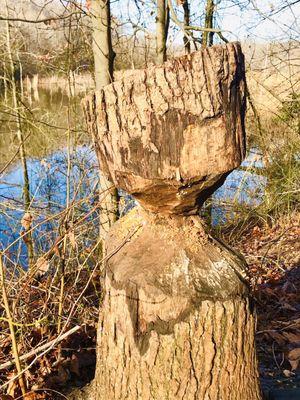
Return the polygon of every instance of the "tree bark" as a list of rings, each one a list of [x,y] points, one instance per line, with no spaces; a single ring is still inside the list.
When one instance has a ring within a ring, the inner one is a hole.
[[[156,28],[156,63],[161,64],[166,61],[167,58],[166,53],[167,47],[166,45],[168,32],[169,18],[168,13],[168,9],[166,5],[166,0],[157,0],[157,5]]]
[[[137,208],[113,225],[106,239],[106,267],[104,303],[100,312],[97,349],[97,365],[94,383],[85,398],[96,400],[116,399],[187,400],[261,400],[254,344],[255,316],[249,295],[245,262],[225,245],[209,235],[198,216],[198,211],[205,200],[224,180],[230,171],[240,165],[245,153],[245,74],[243,57],[239,44],[208,48],[135,73],[106,87],[87,100],[85,108],[89,129],[93,133],[97,154],[106,172],[115,185],[134,195],[144,209]]]
[[[206,234],[198,217],[157,217],[139,210],[135,210],[114,225],[107,240],[107,254],[112,253],[126,238],[131,237],[119,251],[108,260],[105,284],[105,299],[100,314],[97,350],[97,368],[94,382],[93,395],[95,400],[105,399],[158,400],[165,399],[260,400],[260,394],[254,340],[255,316],[248,292],[244,263],[239,257]]]
[[[111,32],[111,23],[110,0],[92,0],[90,9],[93,31],[93,43],[94,65],[94,69],[96,88],[98,90],[107,85],[113,81],[113,76],[114,52],[112,47]]]
[[[185,26],[189,26],[190,24],[190,12],[188,0],[183,0],[182,3],[182,5],[184,13],[184,24]],[[190,53],[191,51],[191,45],[190,40],[185,34],[183,37],[184,46],[186,53]]]
[[[245,104],[245,79],[244,60],[240,47],[236,42],[224,46],[215,46],[168,61],[162,65],[135,72],[95,93],[95,95],[87,99],[86,108],[88,127],[94,138],[97,153],[102,170],[116,186],[135,196],[142,205],[153,212],[191,214],[197,213],[207,197],[223,183],[229,171],[240,165],[245,153],[245,131],[244,126]]]
[[[107,85],[113,81],[113,67],[115,54],[112,47],[111,30],[110,0],[91,0],[91,15],[93,30],[93,43],[94,65],[96,89],[100,89]],[[117,190],[107,177],[103,173],[101,163],[100,165],[100,192],[99,201],[101,206],[100,209],[100,236],[104,239],[111,226],[118,219],[118,194]]]
[[[205,14],[205,23],[204,27],[207,29],[213,29],[213,28],[214,6],[215,8],[214,0],[207,0]],[[208,46],[212,46],[213,44],[213,40],[214,32],[205,31],[203,32],[202,41],[202,47],[204,48]]]

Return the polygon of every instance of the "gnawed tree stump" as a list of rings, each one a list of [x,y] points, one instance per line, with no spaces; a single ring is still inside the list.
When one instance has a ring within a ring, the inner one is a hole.
[[[254,336],[255,320],[248,299],[248,289],[245,283],[245,265],[241,259],[206,233],[197,217],[181,217],[175,216],[168,218],[150,215],[140,210],[134,210],[113,226],[107,239],[107,252],[112,253],[130,236],[129,241],[108,260],[104,303],[100,313],[97,361],[97,369],[95,378],[96,390],[100,399],[218,399],[247,400],[260,398],[255,357]]]
[[[254,340],[255,318],[249,295],[245,262],[231,250],[208,234],[197,213],[208,195],[221,185],[228,173],[242,162],[245,151],[244,115],[245,111],[245,82],[243,58],[239,44],[229,44],[223,47],[218,46],[176,59],[141,72],[137,72],[127,79],[111,84],[87,101],[86,114],[95,140],[100,166],[116,185],[134,195],[142,205],[117,222],[106,238],[106,255],[105,299],[100,314],[98,336],[96,373],[90,397],[96,400],[116,399],[143,400],[185,399],[214,400],[257,400],[261,398],[258,379]]]
[[[216,46],[169,61],[162,65],[139,71],[109,85],[94,95],[87,105],[87,113],[90,126],[94,136],[97,153],[102,169],[116,186],[131,194],[147,209],[155,212],[181,214],[195,214],[204,202],[224,181],[229,172],[240,165],[245,153],[245,136],[244,125],[245,103],[245,77],[243,57],[238,44],[231,44],[225,47]]]

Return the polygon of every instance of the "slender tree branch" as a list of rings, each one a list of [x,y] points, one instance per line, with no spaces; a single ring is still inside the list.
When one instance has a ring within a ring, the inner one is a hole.
[[[41,19],[34,20],[22,18],[7,17],[0,15],[0,21],[18,22],[33,23],[33,24],[46,23],[54,21],[64,20],[69,18],[74,15],[83,14],[82,12],[76,11],[64,16],[56,17],[52,17]]]
[[[19,355],[18,350],[18,346],[12,317],[10,309],[8,297],[5,284],[4,265],[3,267],[2,253],[0,253],[0,282],[1,284],[4,307],[6,313],[9,326],[10,333],[12,345],[12,351],[14,360],[11,365],[15,365],[18,373],[20,387],[23,395],[27,394],[26,393],[26,387],[23,374]]]
[[[57,338],[53,339],[53,340],[35,348],[29,352],[20,356],[20,360],[23,361],[34,356],[35,356],[42,351],[46,350],[54,344],[57,344],[80,329],[81,327],[77,325]],[[9,361],[0,365],[0,370],[6,369],[9,368],[14,365],[14,361]]]

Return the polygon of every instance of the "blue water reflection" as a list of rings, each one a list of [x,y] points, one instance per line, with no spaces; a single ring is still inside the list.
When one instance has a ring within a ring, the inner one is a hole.
[[[30,183],[30,190],[32,201],[30,209],[34,218],[33,225],[38,227],[34,230],[36,252],[48,250],[57,235],[58,224],[61,218],[61,211],[65,209],[67,202],[68,158],[66,150],[61,150],[41,159],[29,159],[27,163]],[[69,155],[71,165],[69,181],[69,203],[74,206],[71,211],[79,215],[84,215],[94,208],[97,196],[98,168],[94,151],[89,146],[82,146]],[[4,249],[19,238],[22,229],[21,220],[24,214],[23,199],[23,175],[21,166],[18,164],[0,178],[0,249]],[[24,242],[20,240],[10,248],[9,254],[13,260],[26,265],[26,250]],[[97,210],[89,216],[91,221],[96,221],[95,214]]]
[[[67,200],[67,184],[68,158],[66,150],[61,150],[41,159],[28,159],[28,165],[32,203],[31,208],[34,219],[34,225],[38,225],[34,232],[36,251],[46,251],[56,238],[59,219],[59,213],[66,208]],[[227,178],[223,186],[215,192],[212,199],[211,216],[213,225],[222,224],[234,215],[231,207],[232,203],[246,204],[254,207],[262,201],[266,184],[266,178],[262,175],[253,172],[253,168],[258,170],[264,166],[257,151],[253,150],[242,164],[243,169],[234,170]],[[23,188],[23,178],[21,166],[17,164],[8,172],[0,178],[0,248],[4,249],[20,237],[21,227],[21,220],[24,213],[22,196]],[[94,150],[88,146],[83,146],[76,149],[71,155],[70,160],[72,167],[70,171],[70,201],[76,204],[75,211],[79,214],[87,213],[94,208],[97,201],[98,167]],[[19,241],[10,248],[10,256],[21,264],[26,264],[26,254],[25,243]],[[124,198],[121,214],[125,213],[135,204],[132,198],[121,191],[120,193]],[[90,216],[97,231],[98,219],[95,211]]]
[[[247,157],[243,162],[240,169],[237,169],[230,173],[226,179],[225,183],[212,195],[211,219],[214,226],[226,223],[229,219],[233,219],[235,216],[232,205],[235,204],[239,204],[254,207],[259,205],[262,201],[265,191],[267,180],[265,176],[258,173],[265,166],[259,152],[257,149],[252,149]],[[253,172],[254,169],[257,172]]]

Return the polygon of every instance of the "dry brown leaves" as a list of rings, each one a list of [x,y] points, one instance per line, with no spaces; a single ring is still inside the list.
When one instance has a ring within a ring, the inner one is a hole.
[[[96,327],[99,305],[99,276],[95,276],[85,292],[66,330],[70,329],[76,325],[82,325],[82,328],[59,343],[46,354],[39,358],[25,374],[25,379],[28,390],[27,399],[62,399],[55,392],[64,391],[67,386],[82,386],[92,379],[95,366]],[[26,354],[32,350],[51,341],[57,337],[57,311],[59,295],[59,288],[52,284],[50,276],[44,276],[16,287],[14,320],[22,323],[18,328],[18,348],[20,355]],[[69,315],[71,308],[85,286],[90,276],[90,270],[83,270],[76,285],[74,284],[77,272],[66,274],[65,283],[64,322]],[[0,366],[11,359],[11,342],[6,321],[0,321]],[[15,398],[21,395],[18,381],[14,380],[4,389],[8,399]],[[0,371],[0,386],[16,375],[16,370],[12,367]],[[40,269],[47,269],[47,262],[41,258],[39,264]],[[35,358],[31,357],[21,364],[25,367]],[[0,315],[3,313],[0,305]]]
[[[27,231],[31,228],[32,220],[33,222],[33,217],[31,213],[27,212],[23,215],[23,216],[21,220],[21,226],[25,229],[23,230]]]
[[[286,377],[295,375],[291,372],[300,367],[300,215],[295,215],[292,219],[279,222],[272,227],[264,226],[256,226],[249,231],[231,245],[243,254],[248,262],[254,294],[257,301],[258,321],[257,341],[259,354],[263,363],[268,363],[270,367],[279,371]]]
[[[31,399],[51,399],[62,397],[56,397],[55,392],[51,393],[51,389],[57,392],[62,391],[68,386],[82,386],[92,379],[94,371],[96,358],[95,353],[95,349],[96,331],[95,327],[86,326],[63,341],[47,354],[40,358],[38,360],[30,370],[25,373],[25,379],[27,387],[30,391],[26,398]],[[21,395],[18,380],[14,380],[7,386],[6,391],[7,399],[16,398]],[[17,374],[14,368],[1,371],[1,379],[2,383],[11,379]],[[55,338],[55,334],[48,334],[48,339],[45,333],[39,332],[36,328],[35,337],[39,336],[50,340]],[[10,352],[10,346],[7,346],[8,353]],[[23,354],[23,348],[20,348],[20,353]],[[9,355],[5,361],[10,359]],[[32,361],[33,357],[27,361]]]
[[[46,257],[42,256],[37,259],[36,264],[37,274],[44,275],[49,269],[50,264]]]

